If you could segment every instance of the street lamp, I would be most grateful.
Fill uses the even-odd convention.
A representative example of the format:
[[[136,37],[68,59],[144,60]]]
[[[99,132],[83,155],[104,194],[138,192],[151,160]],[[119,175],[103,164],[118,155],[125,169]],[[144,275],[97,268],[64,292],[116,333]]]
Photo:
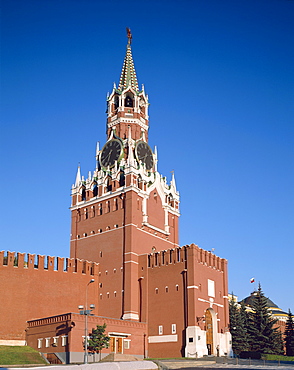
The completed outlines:
[[[82,306],[78,306],[79,310],[80,310],[80,314],[85,316],[85,344],[84,349],[85,347],[84,360],[84,364],[87,364],[88,362],[88,315],[90,315],[92,310],[95,309],[95,305],[91,304],[90,307],[90,309],[87,309],[88,302],[88,288],[89,284],[93,283],[96,281],[93,279],[91,279],[88,283],[86,287],[86,294],[85,307],[81,305]]]

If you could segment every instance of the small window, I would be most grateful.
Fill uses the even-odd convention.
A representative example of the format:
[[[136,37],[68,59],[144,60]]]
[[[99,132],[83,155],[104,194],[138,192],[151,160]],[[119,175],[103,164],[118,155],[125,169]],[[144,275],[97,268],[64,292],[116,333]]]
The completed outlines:
[[[95,198],[98,194],[98,188],[97,184],[94,184],[93,191],[93,195]]]
[[[208,279],[208,296],[213,297],[215,297],[215,282],[212,280]]]
[[[60,337],[53,337],[53,346],[55,346],[55,348],[58,344],[58,338]]]
[[[116,297],[117,293],[118,292],[114,291],[114,297]]]
[[[155,293],[158,294],[158,288],[155,288]]]
[[[62,336],[62,346],[66,346],[67,344],[67,340],[68,336],[67,335],[63,335],[65,336]]]
[[[38,344],[38,348],[42,348],[42,344],[43,338],[40,338],[37,340]]]
[[[180,248],[177,248],[177,262],[180,262]]]
[[[114,101],[114,107],[116,111],[119,106],[119,100],[118,96],[115,96]]]
[[[126,339],[124,339],[124,349],[130,349],[130,340]]]
[[[165,287],[165,292],[168,293],[168,286]]]
[[[163,327],[164,326],[160,325],[158,327],[158,334],[161,335],[163,334]]]
[[[45,338],[45,346],[47,349],[50,345],[50,339],[52,338]]]
[[[176,332],[176,324],[172,324],[171,328],[172,330],[172,334],[175,334]]]
[[[118,202],[116,197],[114,200],[114,208],[113,206],[114,211],[118,210]]]
[[[180,285],[176,284],[176,291],[179,291],[179,286]]]
[[[189,337],[189,342],[192,343],[193,343],[193,337]]]
[[[102,293],[100,293],[100,300],[102,300]]]

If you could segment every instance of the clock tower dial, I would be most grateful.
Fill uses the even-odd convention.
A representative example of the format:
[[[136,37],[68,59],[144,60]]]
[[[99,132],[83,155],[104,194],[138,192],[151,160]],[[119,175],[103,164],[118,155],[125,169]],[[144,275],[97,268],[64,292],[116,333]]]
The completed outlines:
[[[154,164],[153,156],[152,151],[148,144],[143,141],[139,141],[136,146],[135,151],[136,156],[139,162],[141,161],[142,162],[145,164],[147,170],[151,170],[153,168]]]
[[[122,145],[120,141],[116,139],[112,139],[105,144],[101,152],[100,157],[100,162],[103,167],[112,167],[116,164],[115,163],[120,157],[122,153]]]

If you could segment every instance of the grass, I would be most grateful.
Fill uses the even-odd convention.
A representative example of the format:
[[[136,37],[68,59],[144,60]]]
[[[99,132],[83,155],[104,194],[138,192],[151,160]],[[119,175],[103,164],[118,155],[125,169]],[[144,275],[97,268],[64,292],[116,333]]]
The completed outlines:
[[[287,361],[292,362],[290,361],[294,362],[294,358],[293,356],[289,356],[277,355],[266,354],[261,357],[264,359],[270,361]]]
[[[37,364],[47,364],[45,360],[41,356],[38,351],[35,350],[30,347],[26,346],[6,346],[0,345],[0,365],[14,365]]]

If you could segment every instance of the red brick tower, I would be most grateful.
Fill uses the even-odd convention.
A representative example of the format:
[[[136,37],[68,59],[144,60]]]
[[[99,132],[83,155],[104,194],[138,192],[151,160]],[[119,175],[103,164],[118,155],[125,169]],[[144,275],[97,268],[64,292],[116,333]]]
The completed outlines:
[[[174,174],[169,185],[157,171],[157,153],[148,146],[148,98],[143,87],[139,90],[131,49],[131,34],[128,32],[128,44],[118,87],[114,86],[112,92],[107,100],[107,142],[100,151],[97,145],[96,157],[97,165],[93,173],[90,172],[87,179],[81,176],[79,167],[75,183],[72,188],[72,216],[70,257],[100,262],[99,315],[130,320],[139,320],[139,286],[138,281],[142,273],[143,267],[139,267],[138,255],[178,247],[179,194],[176,189]]]

